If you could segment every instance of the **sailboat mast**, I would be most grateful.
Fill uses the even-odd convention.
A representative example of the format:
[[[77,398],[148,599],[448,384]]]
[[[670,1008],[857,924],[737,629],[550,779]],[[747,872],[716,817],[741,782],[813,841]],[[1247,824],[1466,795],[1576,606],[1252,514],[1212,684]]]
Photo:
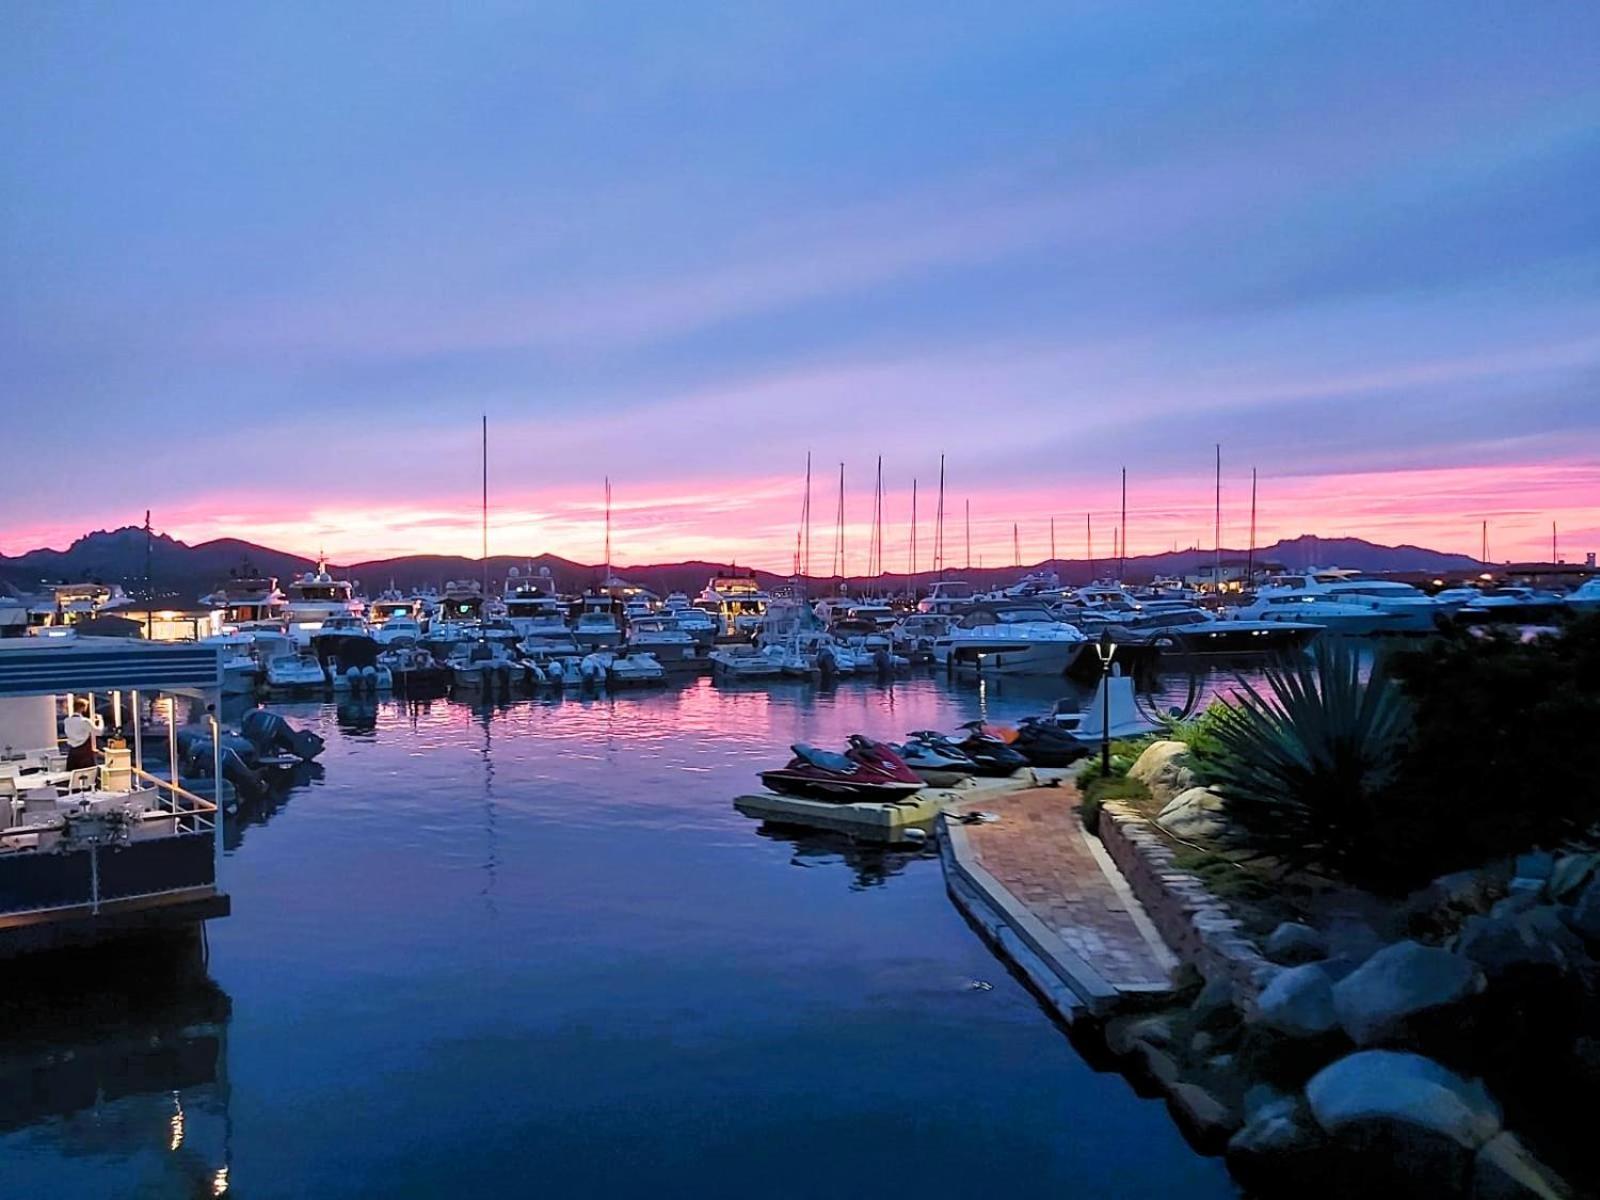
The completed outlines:
[[[936,514],[936,524],[933,559],[933,567],[942,579],[945,564],[943,534],[945,487],[945,456],[941,453],[940,460],[939,487]]]
[[[604,577],[602,581],[602,588],[609,590],[612,573],[611,564],[611,515],[612,495],[611,484],[607,475],[604,486],[605,498],[604,538]]]
[[[1049,521],[1050,545],[1050,558],[1053,565],[1056,558],[1056,548],[1055,525],[1054,517],[1052,516]]]
[[[811,453],[808,449],[806,460],[806,470],[805,491],[802,512],[803,543],[802,566],[802,577],[809,576],[810,570],[811,479],[812,475]]]
[[[1086,551],[1090,583],[1095,579],[1095,563],[1093,551],[1092,528],[1092,514],[1086,512]]]
[[[481,548],[483,580],[482,590],[485,602],[489,594],[488,541],[487,458],[487,420],[486,413],[481,416],[482,428],[482,465]]]
[[[1483,520],[1481,530],[1481,545],[1480,562],[1487,564],[1488,560],[1487,545],[1487,520]]]
[[[908,572],[911,598],[916,599],[917,553],[917,518],[918,482],[914,477],[913,482],[909,552],[909,567]]]
[[[1557,526],[1555,521],[1552,521],[1551,528],[1551,561],[1553,565],[1559,562],[1557,540]]]
[[[873,530],[869,548],[868,574],[875,580],[880,579],[883,573],[882,531],[882,506],[883,496],[882,473],[882,458],[880,454],[877,458],[873,518]]]
[[[1013,525],[1014,561],[1014,567],[1020,568],[1020,546],[1018,525],[1015,521]]]
[[[1222,588],[1221,569],[1220,520],[1221,473],[1220,442],[1216,447],[1215,508],[1214,533],[1214,572],[1213,579],[1215,592],[1220,596]]]
[[[1257,531],[1257,469],[1252,467],[1251,506],[1249,548],[1247,556],[1246,587],[1253,585],[1253,565]]]
[[[1124,466],[1121,471],[1121,523],[1119,527],[1118,582],[1122,581],[1125,576],[1125,567],[1127,535],[1127,470]]]
[[[832,573],[842,580],[845,573],[844,546],[844,531],[845,527],[844,510],[845,484],[845,465],[842,461],[839,465],[839,485],[836,511],[834,556],[832,562]]]

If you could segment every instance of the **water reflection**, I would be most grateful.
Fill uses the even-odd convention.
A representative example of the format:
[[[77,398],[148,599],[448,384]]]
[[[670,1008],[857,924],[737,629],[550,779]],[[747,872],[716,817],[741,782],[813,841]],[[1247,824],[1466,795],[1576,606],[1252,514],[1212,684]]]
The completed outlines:
[[[938,858],[937,849],[927,846],[894,846],[859,841],[843,833],[821,832],[764,821],[756,829],[756,836],[791,845],[790,865],[801,868],[843,865],[851,872],[850,890],[856,891],[884,886],[890,879],[903,873],[912,862],[921,858]]]
[[[115,1162],[123,1195],[150,1189],[161,1195],[212,1196],[227,1191],[232,1139],[227,1062],[231,998],[209,977],[199,936],[140,941],[94,951],[61,952],[27,959],[25,972],[11,964],[0,1006],[0,1026],[6,1033],[0,1052],[0,1134],[24,1133],[10,1143],[4,1175],[15,1182],[9,1195],[91,1195],[94,1190],[72,1186],[79,1170],[91,1180],[104,1162]]]

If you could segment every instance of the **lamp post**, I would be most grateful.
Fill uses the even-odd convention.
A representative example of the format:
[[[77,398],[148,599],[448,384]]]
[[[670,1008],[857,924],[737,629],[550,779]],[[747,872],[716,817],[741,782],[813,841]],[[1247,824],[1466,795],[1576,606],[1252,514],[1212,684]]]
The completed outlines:
[[[1108,628],[1102,628],[1101,636],[1094,646],[1101,665],[1102,726],[1101,735],[1101,777],[1108,777],[1110,772],[1110,744],[1111,740],[1109,726],[1110,705],[1109,686],[1112,662],[1117,645],[1112,639]]]

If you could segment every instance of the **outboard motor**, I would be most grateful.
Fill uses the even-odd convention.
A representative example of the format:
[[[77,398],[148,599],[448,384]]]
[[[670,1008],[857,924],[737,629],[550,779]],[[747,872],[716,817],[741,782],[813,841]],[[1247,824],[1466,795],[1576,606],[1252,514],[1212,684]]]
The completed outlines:
[[[241,733],[254,744],[261,755],[291,754],[309,762],[322,752],[325,746],[324,740],[313,732],[296,730],[280,715],[265,709],[255,709],[245,713],[240,723]]]
[[[830,678],[837,673],[837,659],[831,647],[825,646],[818,651],[816,658],[817,667],[823,678]]]
[[[235,750],[224,746],[221,756],[222,777],[232,785],[240,796],[254,799],[267,795],[268,785],[260,772],[251,768]],[[184,772],[193,777],[209,778],[212,772],[215,754],[212,740],[209,735],[191,737],[184,749]]]

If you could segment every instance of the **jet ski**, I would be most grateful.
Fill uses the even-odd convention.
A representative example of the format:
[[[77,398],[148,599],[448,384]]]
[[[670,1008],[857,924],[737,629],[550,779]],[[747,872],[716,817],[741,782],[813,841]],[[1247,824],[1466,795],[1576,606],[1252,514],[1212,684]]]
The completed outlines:
[[[928,785],[943,787],[954,786],[977,772],[977,764],[949,738],[935,731],[912,731],[905,743],[891,747]]]
[[[792,745],[794,756],[785,768],[760,772],[760,779],[769,790],[789,795],[841,802],[891,802],[908,799],[924,786],[924,781],[889,746],[858,734],[850,736],[848,749],[842,754],[823,750],[804,744]]]
[[[969,734],[956,745],[976,764],[976,774],[991,777],[1005,777],[1028,765],[1030,760],[1008,742],[1016,737],[1015,732],[988,725],[981,721],[972,721],[962,726]],[[1010,733],[1010,738],[1005,738],[1004,733]]]
[[[1031,765],[1041,767],[1064,767],[1090,754],[1092,749],[1052,720],[1027,717],[1017,725],[1016,738],[1010,745],[1025,756]]]

